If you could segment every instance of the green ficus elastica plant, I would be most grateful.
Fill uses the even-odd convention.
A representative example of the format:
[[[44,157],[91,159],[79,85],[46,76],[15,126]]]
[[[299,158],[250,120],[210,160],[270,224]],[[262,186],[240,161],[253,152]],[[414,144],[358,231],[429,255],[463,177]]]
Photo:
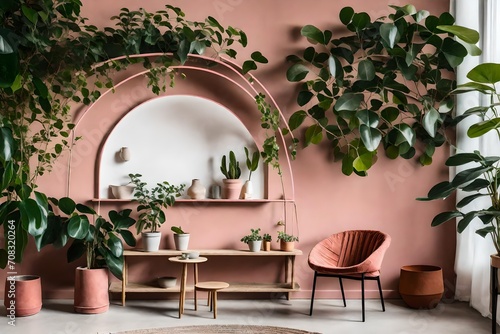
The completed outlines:
[[[376,161],[377,153],[382,149],[391,160],[399,157],[410,159],[417,154],[417,143],[423,147],[419,155],[420,162],[424,165],[430,164],[436,147],[441,146],[446,140],[445,128],[450,124],[453,106],[453,99],[450,93],[456,86],[454,70],[468,54],[479,54],[480,50],[474,45],[479,39],[478,33],[470,29],[454,25],[455,19],[448,13],[434,16],[411,5],[402,7],[390,6],[394,12],[385,17],[373,20],[367,13],[354,11],[351,7],[342,8],[339,16],[342,29],[336,25],[334,30],[323,30],[311,25],[304,26],[300,32],[312,45],[297,53],[286,58],[291,64],[286,74],[288,81],[301,84],[296,100],[301,109],[291,115],[289,125],[292,130],[302,131],[301,139],[302,145],[318,144],[327,140],[336,160],[342,160],[342,172],[347,175],[355,173],[364,177]]]

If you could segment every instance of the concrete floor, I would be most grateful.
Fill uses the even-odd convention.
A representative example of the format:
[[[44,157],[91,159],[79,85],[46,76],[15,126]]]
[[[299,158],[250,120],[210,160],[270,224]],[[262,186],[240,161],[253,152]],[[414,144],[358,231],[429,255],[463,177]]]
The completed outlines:
[[[439,304],[437,308],[432,310],[413,310],[406,307],[401,300],[386,300],[386,312],[381,312],[380,302],[376,300],[368,300],[366,306],[366,323],[361,322],[361,304],[359,300],[348,300],[346,309],[342,305],[341,300],[331,300],[319,299],[315,301],[313,317],[308,316],[310,300],[219,300],[218,318],[214,320],[206,305],[199,306],[198,312],[194,312],[192,299],[187,301],[185,313],[181,320],[177,318],[177,304],[176,300],[156,301],[129,300],[125,308],[113,301],[108,312],[97,315],[84,315],[73,313],[72,300],[53,300],[45,301],[41,312],[33,316],[16,319],[15,327],[8,325],[4,307],[0,308],[0,333],[17,334],[39,333],[48,334],[101,334],[134,329],[213,324],[243,324],[281,326],[324,333],[416,334],[421,333],[429,334],[472,333],[476,334],[491,333],[491,320],[483,317],[466,303],[459,302]]]

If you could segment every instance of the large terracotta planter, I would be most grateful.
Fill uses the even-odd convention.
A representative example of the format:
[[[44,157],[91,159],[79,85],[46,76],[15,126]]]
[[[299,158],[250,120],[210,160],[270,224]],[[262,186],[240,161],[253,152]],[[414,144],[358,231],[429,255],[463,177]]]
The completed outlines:
[[[281,240],[280,241],[280,250],[283,251],[287,251],[289,252],[294,250],[294,242],[292,241],[288,242]]]
[[[417,309],[428,309],[435,308],[440,301],[444,292],[443,273],[440,267],[428,265],[410,265],[401,267],[400,276],[399,291],[403,300],[409,307]]]
[[[75,273],[74,308],[76,313],[92,314],[105,313],[109,307],[109,295],[108,291],[109,285],[107,268],[91,269],[81,267],[77,267]]]
[[[222,195],[223,199],[239,199],[242,187],[242,181],[238,179],[223,179]]]
[[[41,279],[39,276],[29,275],[17,275],[19,276],[7,277],[5,285],[5,293],[4,304],[7,310],[7,316],[15,316],[20,317],[34,315],[40,311],[42,306],[42,300]]]

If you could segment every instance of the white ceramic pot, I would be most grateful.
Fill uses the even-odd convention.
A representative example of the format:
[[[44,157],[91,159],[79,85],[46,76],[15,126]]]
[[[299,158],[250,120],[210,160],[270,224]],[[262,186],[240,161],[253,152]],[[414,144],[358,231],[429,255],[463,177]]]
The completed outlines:
[[[251,241],[247,244],[249,245],[249,250],[252,252],[259,252],[261,249],[262,241],[260,240],[258,241]]]
[[[158,251],[161,239],[161,232],[143,232],[142,234],[143,250],[149,252]]]
[[[190,234],[186,233],[187,234],[178,234],[174,233],[174,241],[176,249],[176,250],[180,250],[183,251],[188,249]]]

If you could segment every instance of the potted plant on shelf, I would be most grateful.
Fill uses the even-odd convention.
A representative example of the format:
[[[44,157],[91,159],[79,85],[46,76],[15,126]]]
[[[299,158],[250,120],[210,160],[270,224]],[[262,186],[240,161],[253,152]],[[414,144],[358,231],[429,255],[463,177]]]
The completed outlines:
[[[298,237],[291,235],[288,234],[283,231],[278,231],[278,235],[277,240],[280,244],[280,250],[283,251],[293,251],[294,249],[294,241],[298,241]]]
[[[188,249],[190,234],[182,230],[181,226],[172,226],[170,230],[174,232],[174,242],[176,250],[180,250],[183,251]]]
[[[50,198],[50,202],[64,214],[56,214],[50,205],[46,231],[40,241],[42,247],[49,244],[59,247],[65,246],[69,239],[73,240],[67,251],[68,263],[85,256],[86,260],[86,265],[82,267],[77,267],[75,271],[75,286],[74,307],[76,312],[80,313],[93,314],[105,312],[109,308],[108,285],[108,270],[121,281],[123,268],[123,246],[122,239],[131,247],[136,246],[136,241],[132,233],[128,229],[137,221],[129,216],[132,210],[128,209],[119,212],[112,210],[108,213],[109,221],[99,215],[91,208],[82,204],[76,204],[71,198],[65,197],[60,199]],[[94,225],[89,221],[89,214],[94,220]]]
[[[251,234],[242,237],[240,241],[244,242],[244,243],[248,244],[250,252],[259,252],[261,248],[262,242],[263,237],[260,234],[260,228],[256,229],[251,229]]]
[[[159,183],[151,190],[147,188],[147,183],[141,180],[142,174],[129,174],[131,181],[135,186],[134,201],[138,202],[137,211],[139,215],[136,225],[137,234],[141,233],[143,240],[143,247],[145,251],[158,251],[161,238],[160,226],[166,221],[166,217],[163,208],[167,208],[173,206],[177,197],[181,196],[180,192],[185,188],[184,183],[178,186],[172,185],[166,181]],[[149,231],[143,232],[144,229],[149,229]]]
[[[255,151],[251,157],[247,147],[244,147],[246,158],[246,165],[249,171],[249,175],[248,179],[243,186],[242,189],[240,197],[242,199],[248,199],[252,198],[253,190],[253,186],[251,180],[252,172],[253,172],[257,170],[260,158],[260,155],[258,151]]]
[[[240,178],[241,174],[241,170],[239,166],[239,163],[236,159],[234,152],[230,150],[229,155],[229,160],[227,163],[227,158],[224,154],[221,160],[221,164],[220,169],[222,173],[226,178],[223,181],[223,186],[222,190],[223,194],[223,198],[228,199],[239,199],[241,191],[242,185]]]
[[[271,249],[271,244],[272,238],[270,234],[266,233],[265,233],[262,238],[263,240],[263,250],[266,251],[270,251]]]
[[[431,188],[426,198],[418,198],[418,200],[428,200],[445,199],[459,189],[469,195],[462,198],[456,205],[456,210],[443,212],[434,217],[431,226],[437,226],[448,221],[453,221],[458,218],[457,230],[460,234],[467,228],[473,219],[479,218],[483,225],[475,232],[483,237],[490,235],[497,253],[492,258],[492,264],[496,261],[500,267],[500,195],[499,191],[500,177],[500,156],[488,156],[482,152],[476,150],[472,152],[460,152],[448,158],[446,162],[446,166],[462,168],[451,181],[444,181]],[[461,85],[454,90],[455,94],[476,91],[488,96],[489,105],[472,107],[456,118],[453,122],[457,123],[471,116],[480,116],[478,121],[470,123],[467,134],[471,138],[477,138],[491,132],[496,134],[497,146],[500,140],[500,115],[497,102],[500,97],[500,92],[496,86],[500,81],[500,64],[486,63],[474,67],[466,76],[472,81]],[[464,209],[467,205],[479,199],[487,199],[482,205],[474,204],[483,208],[472,210]]]

